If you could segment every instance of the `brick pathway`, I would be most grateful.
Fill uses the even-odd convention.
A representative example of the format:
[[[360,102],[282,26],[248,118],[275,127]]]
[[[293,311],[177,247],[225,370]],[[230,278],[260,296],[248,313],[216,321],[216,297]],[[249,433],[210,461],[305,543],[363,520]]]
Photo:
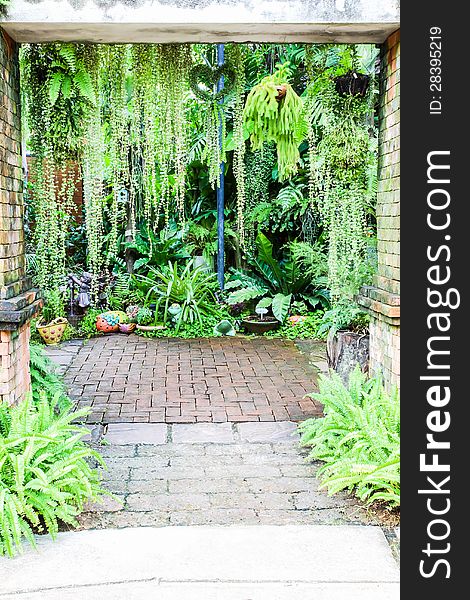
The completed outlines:
[[[292,341],[263,338],[219,338],[186,340],[174,339],[147,339],[136,336],[114,335],[95,338],[83,344],[77,352],[76,345],[63,360],[68,361],[65,377],[71,396],[79,406],[91,406],[92,412],[86,420],[90,423],[148,422],[185,423],[203,422],[295,421],[322,414],[320,405],[304,395],[316,390],[317,370],[309,364],[308,356],[301,353]],[[55,351],[54,361],[60,361],[60,352]]]
[[[103,473],[105,487],[116,495],[105,499],[103,504],[92,506],[80,517],[81,529],[116,527],[180,525],[255,525],[264,524],[287,525],[312,524],[381,524],[376,516],[368,512],[358,500],[343,492],[330,497],[320,487],[315,475],[319,466],[305,461],[306,452],[300,450],[296,424],[291,422],[259,423],[216,423],[177,425],[153,424],[109,425],[105,438],[108,443],[98,447],[108,467]]]

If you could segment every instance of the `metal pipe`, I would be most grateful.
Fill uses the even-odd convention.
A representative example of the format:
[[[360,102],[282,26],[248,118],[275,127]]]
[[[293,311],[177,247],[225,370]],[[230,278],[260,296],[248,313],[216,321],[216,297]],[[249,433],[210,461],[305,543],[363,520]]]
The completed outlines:
[[[221,161],[217,191],[217,277],[220,289],[223,290],[224,286],[224,221],[225,217],[224,212],[224,176],[225,164]],[[217,44],[217,62],[218,66],[224,65],[224,44]],[[223,145],[223,130],[222,121],[219,124],[219,143],[221,150]],[[217,92],[223,90],[224,86],[224,79],[223,75],[217,83]],[[218,103],[223,104],[222,97]],[[221,118],[223,118],[223,114],[221,109]]]

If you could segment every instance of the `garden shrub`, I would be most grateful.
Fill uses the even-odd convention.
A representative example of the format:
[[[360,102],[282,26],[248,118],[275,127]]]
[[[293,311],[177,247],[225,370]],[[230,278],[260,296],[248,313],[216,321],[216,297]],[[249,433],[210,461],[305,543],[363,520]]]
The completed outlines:
[[[40,400],[42,391],[49,397],[54,397],[56,406],[59,411],[66,410],[71,407],[72,403],[68,397],[65,385],[62,379],[56,374],[54,365],[50,359],[45,354],[43,347],[37,344],[30,343],[30,367],[32,394],[33,402],[37,404]]]
[[[35,533],[49,533],[54,540],[62,522],[73,526],[77,525],[77,517],[88,501],[97,501],[104,492],[100,486],[98,471],[90,465],[90,459],[102,463],[100,455],[81,441],[86,432],[83,428],[72,424],[72,421],[87,414],[87,409],[72,413],[69,408],[57,414],[56,407],[59,400],[60,392],[52,396],[45,392],[39,392],[36,402],[31,397],[12,407],[0,403],[0,554],[12,556],[22,551],[24,539],[35,547]]]
[[[380,376],[369,379],[357,368],[351,373],[348,387],[344,386],[338,374],[331,372],[330,376],[321,376],[319,383],[320,391],[310,396],[323,404],[325,417],[317,419],[310,419],[299,425],[302,435],[301,444],[310,448],[309,459],[325,461],[318,472],[323,485],[331,495],[344,489],[354,490],[357,497],[368,504],[379,500],[391,508],[400,505],[400,448],[399,444],[400,428],[399,395],[396,388],[389,393],[385,390]]]

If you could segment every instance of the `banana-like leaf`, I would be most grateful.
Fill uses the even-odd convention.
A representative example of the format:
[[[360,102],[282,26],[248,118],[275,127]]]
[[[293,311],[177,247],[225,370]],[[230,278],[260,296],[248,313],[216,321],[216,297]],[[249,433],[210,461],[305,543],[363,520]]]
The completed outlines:
[[[277,320],[283,323],[287,317],[292,298],[292,294],[285,295],[279,293],[274,296],[272,300],[272,310],[273,314]]]

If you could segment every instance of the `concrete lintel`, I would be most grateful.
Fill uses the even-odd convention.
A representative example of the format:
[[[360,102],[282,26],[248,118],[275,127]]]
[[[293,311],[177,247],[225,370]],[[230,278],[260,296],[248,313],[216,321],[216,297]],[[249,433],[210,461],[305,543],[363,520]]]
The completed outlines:
[[[267,23],[131,23],[106,23],[9,21],[2,24],[2,28],[16,41],[20,43],[62,41],[100,43],[196,43],[261,42],[286,43],[382,43],[388,36],[399,28],[399,23]]]

